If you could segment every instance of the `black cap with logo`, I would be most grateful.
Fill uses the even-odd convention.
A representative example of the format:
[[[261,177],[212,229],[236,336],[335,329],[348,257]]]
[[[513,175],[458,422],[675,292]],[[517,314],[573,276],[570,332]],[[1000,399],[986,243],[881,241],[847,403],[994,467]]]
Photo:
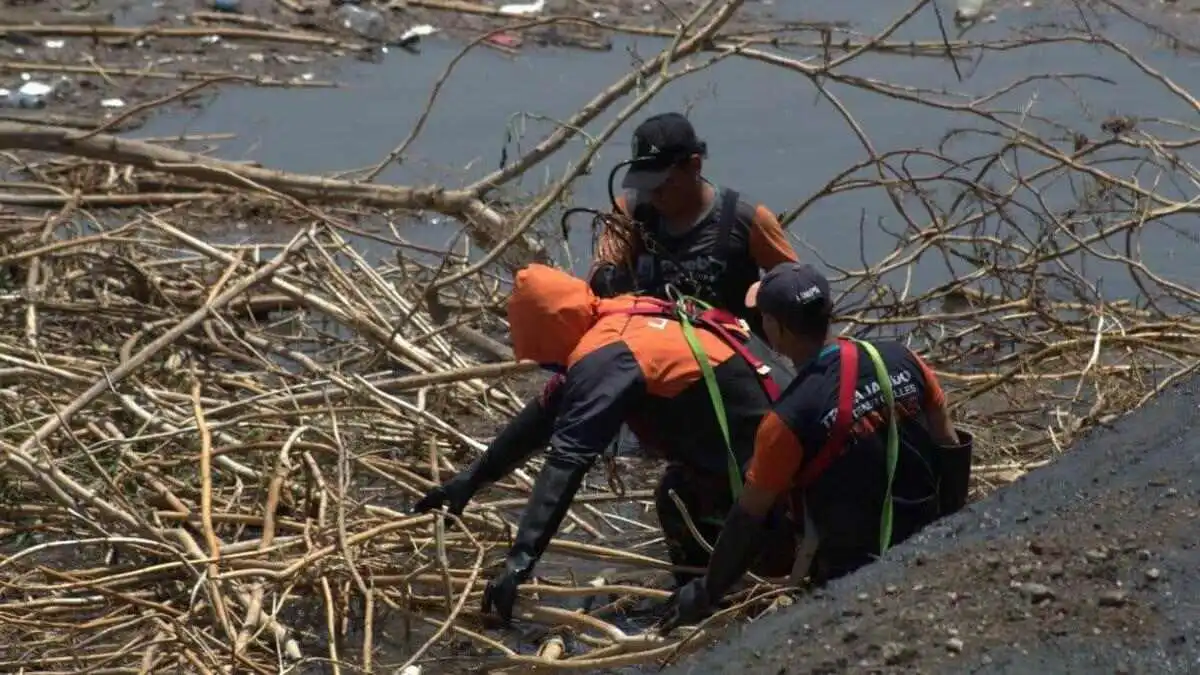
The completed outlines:
[[[691,123],[682,114],[673,112],[653,116],[645,120],[635,129],[633,137],[633,161],[622,182],[622,188],[643,191],[653,191],[665,180],[672,166],[695,154],[705,154],[706,144],[698,139]]]
[[[746,295],[746,307],[758,307],[761,312],[772,315],[789,326],[804,326],[828,320],[832,313],[832,297],[828,280],[813,265],[791,262],[786,262],[775,266],[758,282],[751,286]]]

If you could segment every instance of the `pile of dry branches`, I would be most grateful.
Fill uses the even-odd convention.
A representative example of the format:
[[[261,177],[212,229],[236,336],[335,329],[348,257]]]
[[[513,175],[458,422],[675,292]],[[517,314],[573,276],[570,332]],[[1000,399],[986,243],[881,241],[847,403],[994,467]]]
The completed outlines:
[[[454,656],[506,666],[594,670],[663,660],[700,641],[646,635],[621,615],[640,600],[663,599],[654,578],[667,570],[643,485],[611,488],[601,475],[583,490],[539,573],[546,577],[523,589],[517,616],[540,628],[515,641],[479,616],[480,591],[503,553],[538,462],[481,494],[460,520],[405,515],[412,499],[474,458],[529,391],[531,365],[513,363],[504,345],[505,272],[548,254],[534,227],[588,166],[601,143],[670,81],[730,56],[750,58],[802,74],[843,114],[867,156],[784,217],[793,221],[819,201],[864,190],[885,195],[903,222],[892,253],[854,268],[833,265],[846,331],[869,337],[903,334],[940,372],[963,423],[981,438],[977,494],[1048,460],[1086,430],[1125,414],[1200,365],[1197,292],[1154,271],[1140,256],[1139,236],[1195,212],[1193,201],[1154,188],[1200,179],[1180,151],[1196,143],[1190,138],[1167,140],[1124,119],[1087,134],[987,97],[966,98],[850,76],[843,69],[873,43],[836,58],[805,60],[709,40],[739,4],[709,2],[687,22],[688,36],[608,89],[516,163],[460,190],[377,185],[371,179],[405,152],[422,125],[361,180],[290,174],[177,150],[172,143],[127,141],[101,133],[0,123],[0,146],[28,182],[1,190],[0,249],[0,669],[33,672],[381,672]],[[972,123],[935,149],[880,151],[829,87],[833,82],[953,114]],[[611,122],[561,180],[515,213],[488,201],[488,195],[547,157],[640,84],[640,95]],[[423,208],[458,217],[486,256],[423,250],[348,223],[389,220]],[[298,232],[286,243],[221,247],[193,234],[202,226],[267,217]],[[1085,41],[1125,56],[1193,110],[1200,110],[1192,96],[1119,45],[1092,34]],[[350,235],[397,246],[386,262],[368,261]],[[740,592],[726,617],[781,592],[752,587]],[[1124,279],[1135,293],[1107,293],[1097,282],[1097,264],[1107,279]],[[873,39],[880,43],[913,15],[916,8]],[[976,137],[965,156],[954,141]]]

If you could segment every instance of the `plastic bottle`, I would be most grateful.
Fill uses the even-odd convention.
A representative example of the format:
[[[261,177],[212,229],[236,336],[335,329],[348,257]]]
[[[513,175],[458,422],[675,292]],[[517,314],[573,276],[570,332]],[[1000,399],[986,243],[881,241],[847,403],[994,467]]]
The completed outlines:
[[[378,11],[367,9],[351,4],[342,4],[337,11],[344,27],[362,37],[375,41],[383,41],[387,27],[385,21]]]

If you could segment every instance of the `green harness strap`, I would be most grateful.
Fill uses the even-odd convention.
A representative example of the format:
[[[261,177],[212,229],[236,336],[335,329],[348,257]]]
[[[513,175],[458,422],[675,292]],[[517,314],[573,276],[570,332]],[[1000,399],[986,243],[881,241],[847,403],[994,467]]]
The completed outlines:
[[[888,410],[888,437],[886,445],[887,478],[880,527],[880,555],[886,553],[891,544],[894,517],[892,498],[892,490],[899,452],[899,436],[894,394],[890,376],[882,358],[875,347],[868,342],[851,339],[857,344],[861,345],[872,361]],[[741,470],[733,451],[725,408],[713,369],[682,302],[676,301],[675,307],[685,339],[701,370],[727,451],[727,461],[731,493],[734,500],[740,499],[743,488]],[[710,310],[712,306],[694,298],[679,298],[687,300]]]
[[[697,299],[684,296],[675,302],[675,309],[681,325],[685,339],[701,370],[727,451],[727,461],[731,492],[734,500],[740,498],[743,488],[741,471],[732,447],[726,412],[715,375],[706,353],[696,333],[689,316],[681,301],[685,299],[710,310],[712,306]]]
[[[899,436],[894,394],[890,376],[882,358],[874,346],[868,342],[851,339],[857,344],[862,346],[873,363],[876,376],[884,395],[885,402],[888,407],[889,423],[886,451],[887,478],[880,527],[880,553],[881,557],[889,549],[892,537],[893,517],[892,491],[895,473],[898,462],[899,446]]]

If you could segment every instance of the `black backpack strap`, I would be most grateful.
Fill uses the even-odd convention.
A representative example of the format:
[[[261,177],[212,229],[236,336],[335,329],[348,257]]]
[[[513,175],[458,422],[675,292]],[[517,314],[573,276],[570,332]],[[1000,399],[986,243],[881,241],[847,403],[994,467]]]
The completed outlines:
[[[647,202],[636,202],[631,216],[640,229],[644,238],[650,240],[656,240],[655,232],[658,225],[658,215],[652,205]],[[650,249],[652,247],[646,247],[651,254],[652,272],[651,288],[637,289],[644,292],[650,291],[662,283],[661,255],[657,252]]]
[[[737,218],[737,208],[740,196],[736,190],[725,188],[722,192],[722,197],[719,215],[717,240],[712,254],[713,258],[723,263],[728,264],[729,243],[731,238],[731,234]]]

